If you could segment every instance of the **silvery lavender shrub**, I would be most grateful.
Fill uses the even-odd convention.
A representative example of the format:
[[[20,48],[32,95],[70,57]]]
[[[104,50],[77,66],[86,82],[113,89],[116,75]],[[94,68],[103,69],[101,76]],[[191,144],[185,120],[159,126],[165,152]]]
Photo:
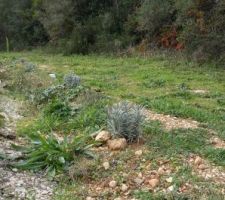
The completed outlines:
[[[32,63],[28,62],[26,62],[24,66],[25,70],[25,72],[32,72],[36,69],[36,65]]]
[[[64,85],[69,88],[74,88],[80,85],[80,77],[73,73],[71,74],[69,74],[65,75],[64,80]]]
[[[141,127],[142,124],[144,120],[144,117],[142,113],[142,107],[138,106],[139,105],[132,104],[126,101],[124,101],[113,105],[113,106],[108,109],[108,119],[107,123],[108,125],[108,129],[114,137],[123,137],[129,142],[133,142],[138,140],[142,132]]]

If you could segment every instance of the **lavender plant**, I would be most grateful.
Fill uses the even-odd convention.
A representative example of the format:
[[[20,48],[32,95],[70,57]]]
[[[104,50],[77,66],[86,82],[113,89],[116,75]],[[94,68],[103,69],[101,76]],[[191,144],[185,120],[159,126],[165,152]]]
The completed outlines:
[[[139,105],[132,104],[126,101],[124,101],[113,105],[113,106],[108,109],[108,119],[107,123],[108,125],[108,129],[114,137],[124,137],[129,142],[133,142],[138,140],[142,132],[141,127],[142,124],[144,120],[144,117],[142,113],[142,107],[138,106]]]
[[[73,73],[71,74],[69,74],[65,75],[64,79],[64,83],[66,87],[71,88],[72,88],[76,87],[80,85],[80,77]]]

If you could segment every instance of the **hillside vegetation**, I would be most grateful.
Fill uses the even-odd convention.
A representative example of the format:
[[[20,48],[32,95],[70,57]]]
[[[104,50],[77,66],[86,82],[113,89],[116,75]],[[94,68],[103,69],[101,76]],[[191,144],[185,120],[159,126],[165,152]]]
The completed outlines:
[[[213,60],[224,66],[225,40],[224,20],[225,14],[225,2],[222,0],[189,0],[185,1],[175,0],[107,0],[75,0],[24,0],[20,1],[14,0],[9,1],[5,0],[1,0],[0,5],[0,44],[0,50],[12,51],[40,47],[48,47],[51,51],[55,51],[66,54],[71,54],[75,53],[79,54],[98,53],[125,53],[132,54],[135,52],[143,54],[149,51],[153,51],[157,49],[166,49],[172,51],[181,51],[194,60],[201,63]]]

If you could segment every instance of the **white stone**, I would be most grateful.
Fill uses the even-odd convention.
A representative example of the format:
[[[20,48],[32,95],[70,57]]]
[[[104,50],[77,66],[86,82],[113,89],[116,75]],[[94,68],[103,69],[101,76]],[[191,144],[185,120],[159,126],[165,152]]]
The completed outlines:
[[[110,181],[109,183],[109,187],[114,188],[117,186],[117,182],[113,180],[114,181]]]
[[[128,190],[128,186],[126,184],[122,184],[121,189],[123,192],[127,191]]]
[[[170,177],[165,180],[169,183],[172,183],[173,181],[173,177]]]
[[[109,162],[104,162],[103,165],[104,169],[107,170],[111,167],[110,166]]]
[[[95,200],[95,198],[89,197],[87,197],[86,200]]]
[[[54,79],[56,79],[56,74],[52,73],[48,75],[50,76],[50,77]]]
[[[170,192],[172,192],[174,190],[174,186],[172,185],[166,189]]]
[[[141,156],[143,153],[143,151],[141,150],[139,150],[135,152],[136,157],[137,156]]]

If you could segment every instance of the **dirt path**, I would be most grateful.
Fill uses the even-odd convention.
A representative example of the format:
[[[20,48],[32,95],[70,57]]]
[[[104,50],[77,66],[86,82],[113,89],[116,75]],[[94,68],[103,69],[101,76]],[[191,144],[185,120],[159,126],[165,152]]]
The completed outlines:
[[[170,115],[160,114],[154,112],[149,110],[144,110],[144,115],[145,115],[147,119],[152,120],[156,120],[160,121],[166,130],[179,129],[177,128],[190,129],[194,129],[198,128],[199,123],[196,121],[189,119],[184,119],[175,117]]]
[[[40,175],[25,171],[20,171],[16,168],[12,169],[8,168],[6,164],[8,163],[2,159],[0,159],[0,200],[20,200],[25,199],[46,200],[50,199],[54,188],[54,184],[46,179]],[[22,103],[14,100],[4,95],[0,95],[0,113],[4,118],[5,124],[4,122],[4,127],[0,128],[0,155],[4,155],[8,158],[13,159],[18,159],[21,155],[20,153],[15,151],[11,148],[11,144],[15,144],[21,143],[21,139],[16,137],[15,130],[17,121],[22,118],[20,111],[22,107]]]

